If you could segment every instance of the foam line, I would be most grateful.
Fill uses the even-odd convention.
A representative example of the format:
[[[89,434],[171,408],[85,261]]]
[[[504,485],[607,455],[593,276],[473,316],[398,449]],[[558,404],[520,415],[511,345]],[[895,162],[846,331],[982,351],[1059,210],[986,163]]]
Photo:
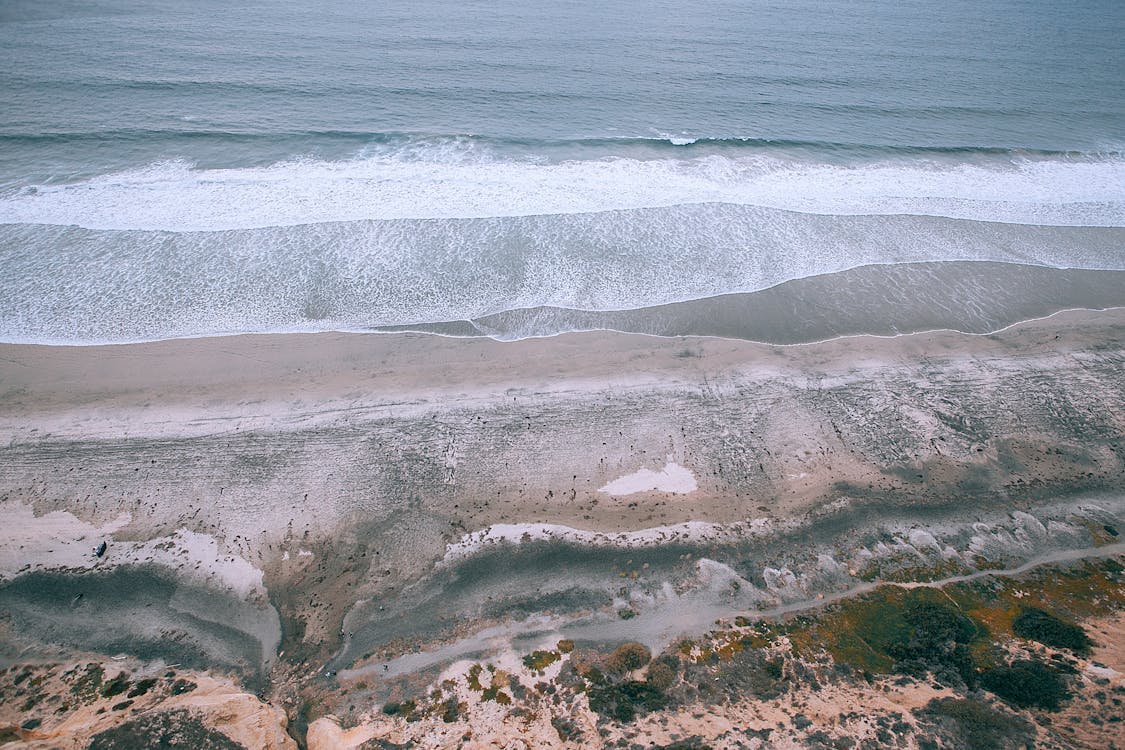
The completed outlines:
[[[544,162],[531,156],[500,158],[473,140],[439,139],[408,149],[397,147],[342,161],[293,160],[256,168],[197,169],[185,161],[165,162],[67,184],[27,186],[0,199],[0,223],[73,225],[92,229],[190,231],[213,231],[366,220],[451,219],[573,214],[705,204],[754,206],[825,215],[924,215],[1027,224],[1066,226],[1125,226],[1125,158],[1117,155],[1077,159],[1061,156],[1028,158],[984,154],[972,159],[908,156],[840,165],[761,152],[658,158],[612,156]]]

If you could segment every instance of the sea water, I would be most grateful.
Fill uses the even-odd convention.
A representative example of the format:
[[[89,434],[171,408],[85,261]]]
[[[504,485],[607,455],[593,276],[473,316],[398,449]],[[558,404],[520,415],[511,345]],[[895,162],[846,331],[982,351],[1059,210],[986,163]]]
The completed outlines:
[[[873,265],[987,260],[1053,268],[1125,270],[1125,5],[1109,0],[1052,3],[1004,1],[705,0],[691,5],[657,0],[341,2],[100,1],[42,3],[7,0],[0,13],[0,341],[97,343],[245,332],[379,329],[478,319],[519,310],[623,311],[764,290],[786,282]],[[535,335],[577,328],[580,316],[555,315]]]

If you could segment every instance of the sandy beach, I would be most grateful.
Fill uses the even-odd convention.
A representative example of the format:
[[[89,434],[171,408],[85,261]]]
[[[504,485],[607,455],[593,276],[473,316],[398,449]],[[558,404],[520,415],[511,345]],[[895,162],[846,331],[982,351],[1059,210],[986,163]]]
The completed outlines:
[[[324,577],[323,586],[355,587],[355,594],[326,593],[327,609],[314,619],[323,638],[336,631],[349,599],[391,589],[424,574],[458,537],[500,523],[550,523],[597,531],[634,530],[693,521],[716,523],[797,518],[842,497],[892,508],[970,503],[1016,505],[1117,485],[1121,476],[1120,436],[1125,422],[1121,370],[1125,311],[1066,312],[989,335],[936,332],[885,338],[855,337],[790,347],[708,338],[670,339],[602,332],[509,342],[403,333],[238,336],[97,347],[0,346],[2,501],[67,514],[114,540],[146,541],[185,530],[215,538],[220,550],[264,571],[266,588]],[[689,492],[609,493],[601,489],[639,471],[659,472],[671,462],[697,485]],[[31,557],[11,561],[6,576],[37,562]]]
[[[817,598],[844,596],[863,575],[908,554],[938,564],[1016,566],[1037,554],[1093,545],[1086,528],[1120,522],[1125,422],[1125,310],[1063,312],[985,335],[940,331],[888,337],[858,336],[786,347],[728,339],[591,332],[509,342],[410,333],[258,335],[88,347],[0,345],[0,506],[8,520],[0,534],[0,604],[7,613],[5,659],[76,647],[233,671],[288,703],[300,686],[341,670],[367,674],[410,650],[446,642],[449,659],[513,638],[532,648],[542,629],[613,640],[620,630],[598,613],[639,612],[634,629],[657,647],[732,608],[779,612]],[[417,664],[441,665],[441,650]],[[387,675],[408,673],[408,659]]]

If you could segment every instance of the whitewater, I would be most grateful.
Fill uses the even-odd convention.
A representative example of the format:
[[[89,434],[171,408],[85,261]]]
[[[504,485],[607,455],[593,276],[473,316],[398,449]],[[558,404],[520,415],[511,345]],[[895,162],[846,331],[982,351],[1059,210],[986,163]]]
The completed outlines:
[[[21,186],[0,196],[0,252],[6,272],[0,282],[0,340],[34,343],[106,343],[188,336],[283,331],[356,330],[478,318],[508,311],[545,306],[584,311],[628,310],[766,289],[790,281],[871,265],[951,261],[993,261],[1055,268],[1125,270],[1125,159],[1118,155],[931,154],[872,158],[843,164],[743,147],[745,153],[668,156],[614,156],[604,144],[597,158],[541,160],[460,148],[453,138],[430,140],[430,146],[334,161],[291,160],[255,168],[207,169],[176,161],[69,182]],[[564,316],[553,321],[547,333],[573,329]]]
[[[1043,156],[982,155],[975,159],[899,158],[838,165],[760,154],[638,159],[610,154],[601,158],[541,163],[533,154],[517,160],[501,158],[452,137],[420,140],[410,152],[398,147],[388,154],[367,154],[343,161],[293,160],[258,168],[199,169],[181,159],[69,183],[25,186],[0,198],[0,222],[73,225],[91,229],[209,231],[366,220],[468,218],[570,214],[715,203],[761,207],[825,215],[909,214],[1040,225],[1115,226],[1125,225],[1125,158],[1119,154]]]

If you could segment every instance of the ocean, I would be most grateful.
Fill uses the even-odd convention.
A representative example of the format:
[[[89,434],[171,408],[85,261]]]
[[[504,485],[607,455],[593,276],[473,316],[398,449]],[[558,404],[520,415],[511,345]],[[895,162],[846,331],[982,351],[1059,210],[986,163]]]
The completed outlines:
[[[788,343],[850,333],[888,334],[939,327],[981,332],[1068,307],[1125,306],[1125,4],[1111,0],[796,1],[706,0],[700,3],[560,1],[293,2],[2,0],[0,21],[0,342],[95,344],[255,332],[417,330],[508,339],[604,328],[667,335],[725,335]]]

